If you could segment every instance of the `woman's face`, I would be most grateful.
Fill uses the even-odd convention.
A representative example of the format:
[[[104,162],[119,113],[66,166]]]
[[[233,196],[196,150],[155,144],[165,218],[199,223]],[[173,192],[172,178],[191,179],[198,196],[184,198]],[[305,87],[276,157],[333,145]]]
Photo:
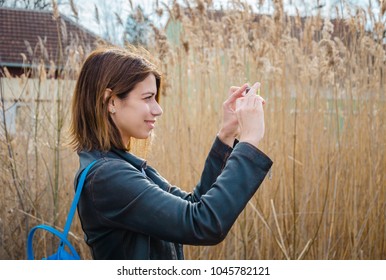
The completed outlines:
[[[155,99],[157,93],[156,80],[154,74],[149,74],[149,76],[144,80],[136,85],[135,87],[128,95],[125,99],[120,99],[114,96],[110,99],[109,108],[110,112],[115,111],[115,113],[110,114],[121,135],[124,144],[128,143],[131,137],[139,139],[145,139],[149,137],[155,126],[156,118],[163,113],[162,109]]]

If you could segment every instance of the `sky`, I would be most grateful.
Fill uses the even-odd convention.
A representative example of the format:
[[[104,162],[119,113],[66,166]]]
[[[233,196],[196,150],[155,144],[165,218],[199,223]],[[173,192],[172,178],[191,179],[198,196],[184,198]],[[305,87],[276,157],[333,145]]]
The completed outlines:
[[[125,22],[131,10],[130,0],[117,0],[113,1],[105,0],[74,0],[76,6],[78,10],[79,18],[79,23],[95,33],[102,36],[106,34],[116,39],[115,43],[121,42],[124,27],[118,24],[117,15]],[[335,6],[341,7],[341,2],[346,2],[353,6],[360,7],[367,10],[370,4],[374,13],[378,15],[379,11],[377,0],[287,0],[283,0],[285,11],[289,14],[296,14],[297,7],[301,15],[314,15],[319,11],[316,7],[318,3],[324,7],[319,10],[323,16],[331,16],[335,10]],[[157,1],[162,8],[162,2],[170,6],[173,0],[131,0],[132,6],[141,5],[146,13],[156,25],[160,26],[164,25],[167,19],[166,16],[159,18],[154,12]],[[258,4],[259,0],[246,0],[257,12],[264,13],[273,13],[273,7],[272,0],[265,0],[263,5],[258,11]],[[73,18],[73,14],[67,0],[56,0],[63,3],[59,6],[60,11],[68,16]],[[213,0],[214,5],[219,8],[220,6],[227,7],[229,0]],[[96,23],[95,8],[97,6],[100,17],[101,24]],[[179,2],[184,2],[181,0],[176,0]]]

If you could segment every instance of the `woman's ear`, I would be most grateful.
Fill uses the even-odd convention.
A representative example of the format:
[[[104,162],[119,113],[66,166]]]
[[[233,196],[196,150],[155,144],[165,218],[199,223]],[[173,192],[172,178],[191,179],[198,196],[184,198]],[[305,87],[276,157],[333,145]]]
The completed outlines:
[[[104,93],[104,100],[103,98],[104,102],[110,98],[112,94],[112,90],[108,88],[107,88]]]
[[[108,99],[108,111],[112,114],[114,114],[116,111],[114,101],[114,96],[112,94],[112,90],[108,88],[105,90],[104,97],[104,101],[105,103]]]

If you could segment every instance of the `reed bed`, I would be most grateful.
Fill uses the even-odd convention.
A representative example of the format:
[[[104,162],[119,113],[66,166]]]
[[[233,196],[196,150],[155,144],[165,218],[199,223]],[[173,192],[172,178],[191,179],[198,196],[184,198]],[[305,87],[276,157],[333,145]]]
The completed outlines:
[[[339,28],[320,16],[304,18],[286,16],[281,1],[274,1],[275,11],[273,15],[255,15],[248,6],[239,1],[233,1],[232,11],[223,11],[220,16],[212,12],[210,1],[187,2],[188,10],[176,4],[164,11],[169,13],[182,30],[176,44],[161,30],[154,27],[154,43],[149,50],[161,68],[165,79],[161,100],[164,113],[158,122],[150,150],[142,155],[170,182],[190,191],[198,181],[206,155],[220,126],[222,102],[227,98],[228,87],[258,80],[262,83],[261,95],[266,99],[265,111],[266,133],[260,148],[274,160],[271,178],[267,178],[240,216],[225,240],[220,245],[208,247],[186,246],[185,251],[187,259],[386,259],[386,174],[385,80],[386,64],[385,46],[382,42],[382,21],[374,22],[375,28],[371,34],[365,30],[366,19],[378,16],[362,17],[361,11],[340,20]],[[43,221],[61,227],[63,223],[73,195],[72,180],[78,164],[76,154],[63,145],[68,117],[71,81],[70,75],[58,80],[48,80],[41,69],[33,79],[19,78],[20,83],[26,79],[35,84],[29,95],[43,94],[38,82],[51,83],[57,95],[45,103],[35,102],[21,124],[21,133],[1,138],[1,179],[2,185],[0,213],[0,259],[25,259],[26,235],[30,227]],[[83,258],[90,258],[77,218],[72,227],[72,238]],[[85,56],[72,57],[68,73],[75,74]],[[38,241],[42,248],[55,246],[51,240],[41,237]],[[6,77],[2,83],[3,89],[11,79]],[[15,94],[22,96],[28,93],[22,91]]]

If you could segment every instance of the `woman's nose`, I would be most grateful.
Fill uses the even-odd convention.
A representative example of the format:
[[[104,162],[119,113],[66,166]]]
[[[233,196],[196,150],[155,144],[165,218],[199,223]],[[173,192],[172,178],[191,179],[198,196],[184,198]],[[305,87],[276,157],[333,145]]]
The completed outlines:
[[[156,102],[155,101],[153,107],[152,105],[152,109],[151,113],[155,116],[159,116],[162,115],[163,111],[160,105]]]

